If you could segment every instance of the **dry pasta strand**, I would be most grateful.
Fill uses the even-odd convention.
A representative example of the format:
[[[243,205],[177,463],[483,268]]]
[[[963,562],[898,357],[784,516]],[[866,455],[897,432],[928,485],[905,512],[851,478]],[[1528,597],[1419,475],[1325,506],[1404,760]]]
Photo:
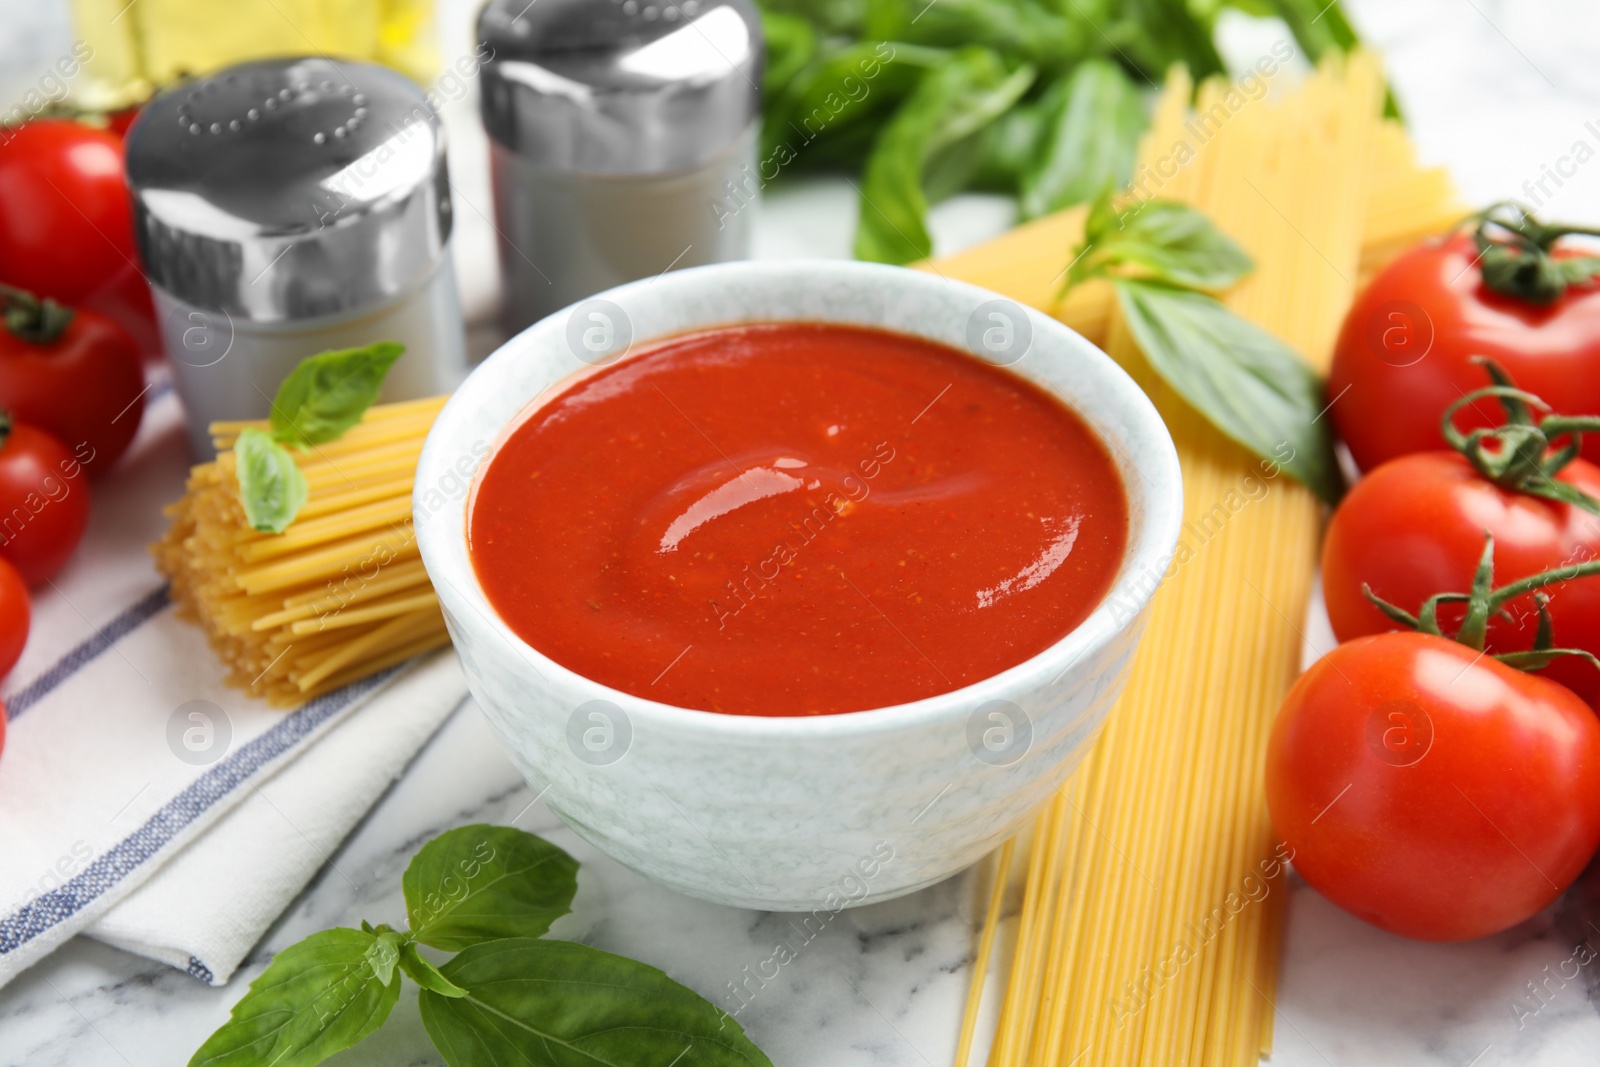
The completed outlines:
[[[975,1034],[982,994],[997,933],[1016,843],[1013,836],[998,850],[989,902],[975,959],[968,999],[965,1008],[954,1067],[967,1067]]]

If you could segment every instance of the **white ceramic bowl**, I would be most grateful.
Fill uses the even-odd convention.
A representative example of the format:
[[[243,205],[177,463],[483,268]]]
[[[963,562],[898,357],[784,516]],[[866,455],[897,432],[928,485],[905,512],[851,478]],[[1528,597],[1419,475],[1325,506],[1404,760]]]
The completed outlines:
[[[732,906],[819,913],[915,891],[965,868],[1013,832],[1078,765],[1123,684],[1151,595],[1166,569],[1179,531],[1182,489],[1176,454],[1163,423],[1141,390],[1110,358],[1061,323],[983,290],[907,269],[834,261],[729,264],[686,270],[612,290],[529,327],[487,359],[448,402],[426,442],[417,474],[415,517],[421,551],[473,692],[517,766],[555,812],[593,845],[646,876],[687,894]],[[631,696],[577,675],[528,646],[499,619],[476,580],[466,542],[467,486],[479,463],[527,409],[623,346],[723,323],[822,320],[884,328],[962,348],[1010,368],[1063,398],[1111,445],[1130,503],[1130,543],[1111,593],[1083,625],[1035,657],[986,680],[940,696],[888,708],[809,718],[746,717],[683,709]],[[606,456],[596,455],[595,477],[606,477]]]

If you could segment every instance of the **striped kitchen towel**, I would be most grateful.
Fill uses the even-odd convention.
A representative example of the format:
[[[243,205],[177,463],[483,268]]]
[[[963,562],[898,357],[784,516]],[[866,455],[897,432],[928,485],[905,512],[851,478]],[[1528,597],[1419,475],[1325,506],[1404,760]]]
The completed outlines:
[[[188,464],[176,400],[167,390],[155,389],[135,449],[93,486],[91,527],[72,563],[48,585],[34,591],[34,625],[24,658],[0,687],[9,717],[0,780],[0,985],[79,932],[180,968],[220,985],[466,694],[459,668],[450,650],[390,670],[285,713],[224,686],[224,671],[197,627],[177,618],[146,548],[164,529],[161,507],[181,494]]]

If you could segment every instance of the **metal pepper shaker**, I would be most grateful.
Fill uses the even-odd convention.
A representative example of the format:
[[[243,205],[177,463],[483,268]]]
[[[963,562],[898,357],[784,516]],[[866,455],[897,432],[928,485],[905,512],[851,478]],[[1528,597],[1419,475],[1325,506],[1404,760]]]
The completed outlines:
[[[213,456],[208,426],[214,420],[265,417],[278,385],[302,358],[324,351],[392,339],[408,347],[385,380],[381,400],[402,400],[449,391],[466,375],[465,334],[449,247],[452,217],[443,126],[418,87],[393,70],[371,64],[306,57],[248,62],[169,90],[145,106],[125,142],[137,240],[196,456]]]
[[[489,57],[482,68],[481,110],[491,149],[491,167],[504,287],[503,324],[511,334],[575,301],[611,286],[678,268],[747,257],[758,188],[756,161],[764,48],[758,13],[746,0],[490,0],[479,17],[480,53]]]

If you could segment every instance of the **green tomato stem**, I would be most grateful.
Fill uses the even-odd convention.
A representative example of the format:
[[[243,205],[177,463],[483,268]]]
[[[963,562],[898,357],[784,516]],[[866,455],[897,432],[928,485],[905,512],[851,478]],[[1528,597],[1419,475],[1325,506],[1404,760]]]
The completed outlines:
[[[1583,432],[1600,432],[1600,416],[1569,416],[1548,414],[1551,408],[1540,397],[1516,388],[1509,375],[1493,361],[1481,356],[1472,358],[1484,368],[1494,384],[1465,395],[1447,407],[1441,417],[1440,428],[1446,444],[1466,458],[1480,475],[1502,488],[1575,506],[1600,516],[1600,501],[1570,484],[1556,481],[1554,476],[1580,454]],[[1497,398],[1507,412],[1506,422],[1495,428],[1480,428],[1464,434],[1455,424],[1456,413],[1480,399]],[[1566,443],[1557,449],[1551,442],[1566,437]],[[1535,422],[1534,412],[1546,413],[1544,418]]]
[[[58,340],[72,322],[75,315],[75,311],[48,298],[41,299],[31,292],[0,283],[0,313],[7,331],[21,340],[40,345],[48,345]]]
[[[1363,585],[1363,595],[1392,621],[1421,633],[1448,638],[1480,652],[1485,648],[1488,622],[1510,601],[1530,593],[1536,594],[1539,621],[1533,649],[1525,652],[1496,653],[1494,657],[1509,666],[1524,670],[1539,670],[1561,657],[1580,656],[1600,669],[1600,660],[1585,650],[1552,647],[1554,639],[1553,626],[1547,607],[1549,598],[1538,592],[1550,586],[1584,577],[1600,575],[1600,559],[1570,564],[1535,574],[1496,589],[1492,587],[1494,540],[1486,531],[1486,544],[1475,571],[1471,593],[1442,593],[1429,597],[1415,617],[1380,598],[1367,585]],[[1441,603],[1467,603],[1465,618],[1454,634],[1445,634],[1438,623],[1438,610]]]
[[[1560,299],[1574,281],[1592,281],[1596,274],[1587,264],[1576,269],[1577,277],[1550,254],[1555,241],[1569,235],[1600,236],[1599,230],[1565,224],[1540,222],[1527,207],[1515,201],[1503,201],[1491,205],[1475,216],[1474,241],[1479,253],[1477,261],[1484,284],[1493,291],[1533,304],[1546,305]]]

